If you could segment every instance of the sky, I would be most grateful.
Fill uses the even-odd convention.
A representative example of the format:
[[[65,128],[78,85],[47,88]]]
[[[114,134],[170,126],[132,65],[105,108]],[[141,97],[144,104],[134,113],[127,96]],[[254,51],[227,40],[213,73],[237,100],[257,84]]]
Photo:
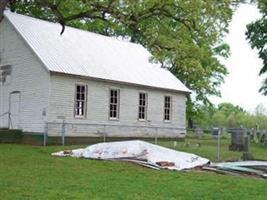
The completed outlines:
[[[229,73],[225,79],[225,83],[221,85],[221,90],[222,98],[209,98],[215,104],[223,102],[229,102],[235,105],[238,105],[251,112],[253,112],[258,104],[263,104],[267,109],[267,95],[266,97],[260,94],[258,91],[261,85],[262,79],[258,74],[263,64],[262,60],[258,58],[257,50],[252,50],[247,40],[245,35],[246,29],[246,25],[255,20],[261,16],[256,6],[245,4],[247,5],[242,5],[236,10],[230,25],[229,29],[229,33],[224,40],[230,45],[231,51],[231,56],[227,59],[222,61],[228,69]]]

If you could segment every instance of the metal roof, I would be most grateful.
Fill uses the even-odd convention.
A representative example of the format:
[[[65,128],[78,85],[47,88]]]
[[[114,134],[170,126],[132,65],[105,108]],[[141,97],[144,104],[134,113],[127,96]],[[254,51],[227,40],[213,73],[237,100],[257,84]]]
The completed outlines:
[[[152,87],[187,92],[191,92],[177,78],[166,69],[164,69],[158,64],[149,62],[151,55],[143,46],[114,38],[66,26],[64,34],[60,35],[61,28],[60,24],[46,21],[18,14],[5,11],[4,15],[10,22],[47,68],[49,71],[69,74],[107,80],[147,86]]]

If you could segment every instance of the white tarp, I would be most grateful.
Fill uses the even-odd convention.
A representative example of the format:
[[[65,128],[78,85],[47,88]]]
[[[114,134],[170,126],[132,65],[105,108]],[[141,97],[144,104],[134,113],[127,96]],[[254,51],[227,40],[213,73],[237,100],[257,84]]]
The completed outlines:
[[[83,149],[79,149],[63,151],[58,152],[51,155],[58,156],[68,156],[86,158],[92,159],[111,160],[123,160],[132,162],[149,167],[157,169],[166,168],[164,169],[180,170],[194,168],[198,166],[202,166],[210,162],[208,159],[200,157],[194,154],[177,151],[160,146],[149,143],[143,141],[136,140],[132,141],[112,142],[94,144]]]

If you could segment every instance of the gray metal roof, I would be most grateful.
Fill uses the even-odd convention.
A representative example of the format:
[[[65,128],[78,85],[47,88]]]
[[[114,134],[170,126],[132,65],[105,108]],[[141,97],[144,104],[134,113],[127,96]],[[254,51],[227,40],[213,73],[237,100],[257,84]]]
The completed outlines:
[[[3,14],[10,22],[33,50],[49,71],[89,77],[93,78],[102,79],[159,88],[186,92],[190,92],[175,76],[165,69],[161,68],[160,64],[150,63],[151,55],[143,46],[114,38],[105,36],[98,34],[69,27],[66,27],[63,35],[59,35],[62,28],[60,24],[49,22],[7,11]]]

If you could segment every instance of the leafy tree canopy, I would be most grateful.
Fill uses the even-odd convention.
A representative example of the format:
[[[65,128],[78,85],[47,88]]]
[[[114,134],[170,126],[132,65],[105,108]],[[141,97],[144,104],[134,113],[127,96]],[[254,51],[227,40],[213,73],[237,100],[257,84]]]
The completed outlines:
[[[246,111],[242,108],[240,106],[236,106],[230,103],[222,103],[218,105],[218,110],[221,111],[227,118],[230,114],[241,113],[245,113]]]
[[[255,108],[255,112],[251,113],[248,112],[239,106],[234,105],[230,103],[222,103],[217,106],[215,106],[209,107],[204,105],[200,107],[201,115],[200,114],[196,120],[198,125],[199,126],[203,128],[208,129],[214,127],[237,128],[241,126],[242,126],[249,129],[257,127],[261,129],[267,129],[267,121],[266,108],[261,104],[260,104]]]
[[[219,87],[228,71],[219,61],[217,57],[222,56],[227,57],[229,54],[229,46],[222,41],[223,36],[228,32],[228,24],[231,19],[234,7],[238,0],[223,0],[219,1],[209,0],[163,0],[99,0],[23,0],[11,5],[17,12],[44,19],[61,23],[64,29],[65,24],[87,30],[110,36],[121,37],[143,45],[150,51],[153,56],[152,60],[160,62],[164,68],[168,68],[190,89],[194,92],[196,97],[194,102],[201,102],[205,104],[209,104],[208,95],[220,95]],[[189,100],[189,114],[195,114],[194,105],[196,104]]]
[[[259,57],[263,60],[263,66],[259,73],[259,75],[266,75],[267,71],[267,1],[265,0],[258,0],[258,7],[261,13],[262,13],[262,17],[254,22],[250,23],[247,27],[247,33],[246,31],[247,38],[250,42],[252,48],[254,48],[258,50]],[[260,89],[260,93],[261,92],[265,95],[267,95],[267,78],[266,76]]]

